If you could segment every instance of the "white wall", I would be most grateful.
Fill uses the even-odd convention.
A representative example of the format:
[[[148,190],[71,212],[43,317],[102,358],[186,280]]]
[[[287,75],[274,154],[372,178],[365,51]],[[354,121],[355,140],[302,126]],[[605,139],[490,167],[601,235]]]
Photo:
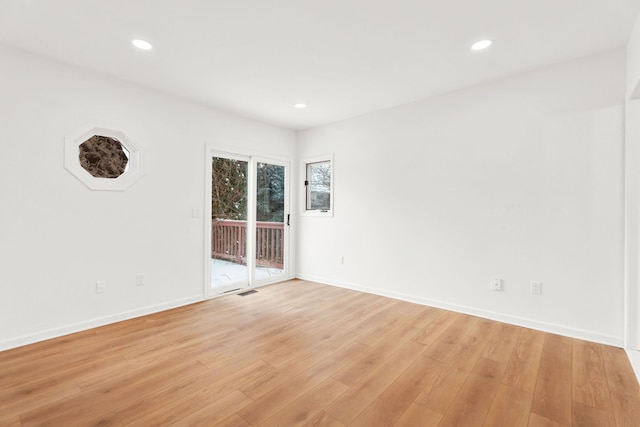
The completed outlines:
[[[627,47],[627,71],[625,137],[625,146],[626,176],[625,180],[626,200],[626,268],[627,298],[626,313],[627,321],[626,340],[625,344],[628,350],[640,351],[640,272],[639,265],[640,253],[639,249],[640,237],[640,95],[638,91],[640,87],[640,15],[635,25]],[[630,357],[639,379],[640,377],[640,352]]]
[[[192,219],[192,208],[204,209],[204,155],[206,141],[227,148],[295,159],[295,133],[209,109],[158,93],[0,47],[0,350],[33,341],[201,299],[204,288],[204,218]],[[63,168],[64,137],[91,122],[111,124],[127,129],[141,149],[141,161],[145,176],[126,192],[91,191]],[[96,280],[107,280],[107,293],[98,295],[95,290]],[[136,287],[135,277],[138,272],[146,275],[146,287]]]
[[[627,94],[631,94],[634,90],[638,91],[640,87],[640,15],[638,15],[631,35],[627,45],[627,73],[626,77],[627,85]],[[640,97],[640,93],[636,93],[635,96]]]
[[[601,342],[623,345],[624,279],[623,160],[625,53],[621,50],[552,67],[300,133],[298,158],[335,153],[335,216],[331,218],[301,217],[299,226],[297,275],[302,277],[444,307]],[[504,292],[497,293],[488,289],[491,276],[504,279]],[[530,280],[543,281],[543,296],[531,296]],[[338,264],[344,254],[345,264]]]

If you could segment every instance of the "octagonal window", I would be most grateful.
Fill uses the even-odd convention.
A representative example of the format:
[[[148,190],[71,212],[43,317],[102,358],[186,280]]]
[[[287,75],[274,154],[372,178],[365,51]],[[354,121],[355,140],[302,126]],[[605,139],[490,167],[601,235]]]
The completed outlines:
[[[130,137],[122,131],[101,127],[91,126],[66,139],[65,148],[65,168],[89,188],[93,190],[115,190],[124,191],[142,177],[139,161],[139,150]]]

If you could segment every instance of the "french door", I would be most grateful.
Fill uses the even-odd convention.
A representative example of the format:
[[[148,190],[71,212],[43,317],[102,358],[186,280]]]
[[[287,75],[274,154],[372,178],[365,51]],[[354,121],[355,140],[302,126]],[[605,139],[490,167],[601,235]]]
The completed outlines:
[[[288,162],[271,159],[208,151],[207,156],[208,187],[207,192],[211,223],[207,233],[210,237],[205,248],[207,252],[207,295],[211,296],[284,280],[287,276],[288,243],[289,237]]]

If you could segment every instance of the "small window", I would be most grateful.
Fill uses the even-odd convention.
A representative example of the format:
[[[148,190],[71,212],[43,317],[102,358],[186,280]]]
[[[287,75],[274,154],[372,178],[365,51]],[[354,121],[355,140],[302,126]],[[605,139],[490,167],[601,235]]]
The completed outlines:
[[[333,181],[332,161],[330,157],[326,156],[319,158],[309,159],[303,163],[305,176],[304,184],[305,192],[305,206],[304,211],[309,214],[316,215],[332,215],[333,194],[333,187],[332,183]]]
[[[113,129],[90,124],[78,130],[65,139],[65,152],[64,165],[67,170],[91,190],[116,191],[125,191],[144,175],[140,166],[140,150],[128,134],[121,130]]]

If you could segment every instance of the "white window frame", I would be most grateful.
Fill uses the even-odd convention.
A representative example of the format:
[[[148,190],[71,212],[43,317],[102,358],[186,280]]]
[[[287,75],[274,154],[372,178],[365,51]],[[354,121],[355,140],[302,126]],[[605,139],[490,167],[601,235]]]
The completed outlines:
[[[64,164],[66,169],[88,188],[92,190],[115,191],[125,191],[143,177],[144,173],[141,167],[140,156],[140,149],[138,143],[131,138],[130,133],[117,128],[90,124],[68,136],[65,140]],[[86,170],[82,166],[79,159],[80,145],[95,135],[99,135],[116,139],[128,153],[128,161],[127,168],[123,174],[116,178],[98,178],[93,176]]]
[[[300,197],[301,215],[304,216],[327,217],[333,217],[335,207],[334,188],[335,166],[333,154],[328,154],[326,155],[318,156],[306,158],[301,161],[299,171],[300,175]],[[317,163],[329,161],[331,167],[330,188],[329,194],[330,206],[328,210],[317,210],[307,209],[307,202],[308,190],[305,182],[307,179],[307,168],[309,164]]]

